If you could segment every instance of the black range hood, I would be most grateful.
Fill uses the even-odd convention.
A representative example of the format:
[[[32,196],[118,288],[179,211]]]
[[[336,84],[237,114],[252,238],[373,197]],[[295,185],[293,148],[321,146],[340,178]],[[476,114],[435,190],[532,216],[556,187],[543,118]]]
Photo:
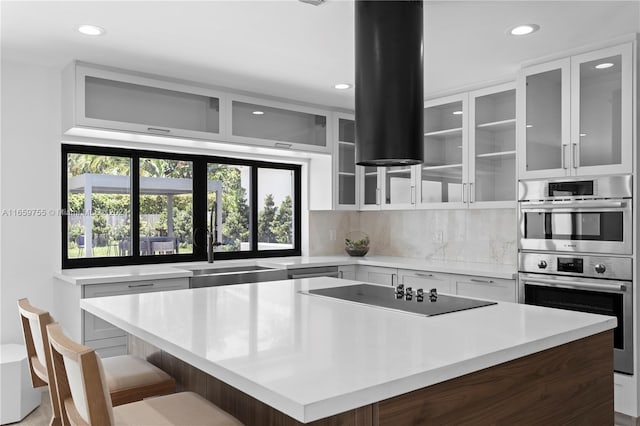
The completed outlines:
[[[419,164],[423,162],[423,5],[422,0],[375,1],[355,0],[355,64],[356,68],[355,89],[356,129],[356,164],[368,166],[393,166]]]

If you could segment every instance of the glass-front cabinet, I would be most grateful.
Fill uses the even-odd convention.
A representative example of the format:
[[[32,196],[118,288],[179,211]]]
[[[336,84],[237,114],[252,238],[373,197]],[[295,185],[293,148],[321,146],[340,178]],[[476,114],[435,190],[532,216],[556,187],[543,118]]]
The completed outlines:
[[[510,83],[500,86],[471,92],[469,102],[470,110],[469,141],[469,203],[480,205],[490,203],[497,208],[497,203],[506,203],[505,207],[512,206],[516,198],[516,149],[515,84]]]
[[[162,80],[143,75],[125,73],[107,68],[85,65],[74,62],[63,71],[63,130],[74,135],[73,128],[94,129],[156,135],[205,139],[219,139],[223,131],[222,125],[224,113],[220,111],[223,94],[212,90],[171,81]]]
[[[467,202],[466,189],[468,183],[467,176],[467,152],[468,130],[466,122],[468,113],[468,95],[462,94],[426,102],[424,110],[424,161],[417,175],[417,205],[421,207],[439,207],[443,208],[462,207]]]
[[[514,207],[516,198],[516,150],[515,83],[509,83],[426,102],[424,112],[424,165],[417,166],[416,187],[418,208]]]
[[[519,178],[531,178],[619,173],[630,173],[632,166],[632,45],[629,43],[525,68],[520,75],[518,99],[520,112],[518,122]]]
[[[258,99],[236,96],[229,96],[227,109],[230,113],[229,133],[228,138],[234,142],[259,144],[284,149],[295,149],[331,153],[330,137],[329,112],[313,108],[298,106],[292,109],[292,105]]]
[[[334,150],[335,190],[334,191],[335,197],[334,204],[337,210],[355,210],[357,207],[357,184],[355,158],[355,123],[353,115],[336,113],[334,130],[336,143]]]
[[[381,209],[413,209],[416,203],[415,195],[416,193],[414,173],[415,167],[411,166],[399,166],[395,167],[382,167],[380,171],[380,180],[382,181],[381,196],[382,197],[381,204]]]
[[[357,173],[359,177],[360,187],[359,186],[360,198],[359,210],[379,210],[381,207],[381,175],[382,173],[381,168],[373,166],[356,166]]]

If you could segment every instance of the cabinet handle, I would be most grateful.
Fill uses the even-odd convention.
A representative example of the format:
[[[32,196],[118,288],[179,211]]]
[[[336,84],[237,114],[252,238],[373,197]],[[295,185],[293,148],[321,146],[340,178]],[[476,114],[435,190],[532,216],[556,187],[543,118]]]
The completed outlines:
[[[339,279],[340,277],[342,280],[343,276],[343,271],[338,271],[339,275]]]
[[[415,273],[416,276],[421,277],[431,277],[435,276],[433,274],[421,273]]]
[[[475,196],[473,188],[474,184],[472,181],[470,184],[469,182],[469,197],[470,203],[474,203],[475,201]]]
[[[376,205],[380,205],[380,188],[376,188]]]
[[[391,285],[394,286],[397,281],[397,274],[393,273],[392,275],[391,273]]]
[[[156,128],[152,127],[148,127],[148,131],[158,133],[162,133],[164,134],[169,133],[172,131],[168,129]]]
[[[566,162],[566,156],[565,152],[568,145],[566,144],[562,144],[561,147],[561,166],[563,169],[567,169]]]
[[[142,284],[129,284],[128,287],[131,288],[149,287],[155,286],[154,285],[154,283],[146,283]]]
[[[292,144],[290,143],[286,143],[276,142],[275,145],[275,147],[281,148],[285,148],[288,149],[292,147]]]
[[[415,205],[415,186],[411,186],[410,198],[412,206],[414,203]]]
[[[472,282],[483,283],[491,284],[495,282],[493,280],[489,280],[477,279],[473,278],[469,280]]]
[[[572,146],[572,153],[573,167],[577,169],[579,166],[579,161],[578,148],[577,143],[573,143]]]
[[[463,203],[467,203],[466,190],[466,183],[462,183],[462,201]]]

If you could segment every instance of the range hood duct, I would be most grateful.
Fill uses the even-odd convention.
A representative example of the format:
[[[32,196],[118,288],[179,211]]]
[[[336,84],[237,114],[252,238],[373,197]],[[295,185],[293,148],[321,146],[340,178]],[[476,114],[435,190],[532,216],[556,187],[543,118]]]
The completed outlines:
[[[423,4],[421,0],[375,1],[355,0],[355,59],[356,71],[355,86],[356,132],[356,164],[368,166],[393,166],[419,164],[424,160],[423,133]]]

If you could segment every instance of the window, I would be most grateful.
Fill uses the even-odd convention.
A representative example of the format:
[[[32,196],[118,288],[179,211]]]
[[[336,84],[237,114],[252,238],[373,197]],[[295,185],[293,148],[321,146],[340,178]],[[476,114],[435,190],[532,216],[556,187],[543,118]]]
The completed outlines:
[[[186,253],[193,253],[193,163],[189,161],[155,158],[140,158],[139,163],[139,211],[139,231],[140,237],[139,246],[141,255],[156,255]]]
[[[293,248],[293,223],[292,206],[294,194],[295,177],[292,170],[280,169],[258,168],[258,250],[280,250]]]
[[[208,233],[213,239],[216,259],[230,259],[300,255],[300,213],[301,166],[257,161],[107,148],[63,145],[62,206],[67,212],[62,221],[62,266],[67,268],[206,260]]]

